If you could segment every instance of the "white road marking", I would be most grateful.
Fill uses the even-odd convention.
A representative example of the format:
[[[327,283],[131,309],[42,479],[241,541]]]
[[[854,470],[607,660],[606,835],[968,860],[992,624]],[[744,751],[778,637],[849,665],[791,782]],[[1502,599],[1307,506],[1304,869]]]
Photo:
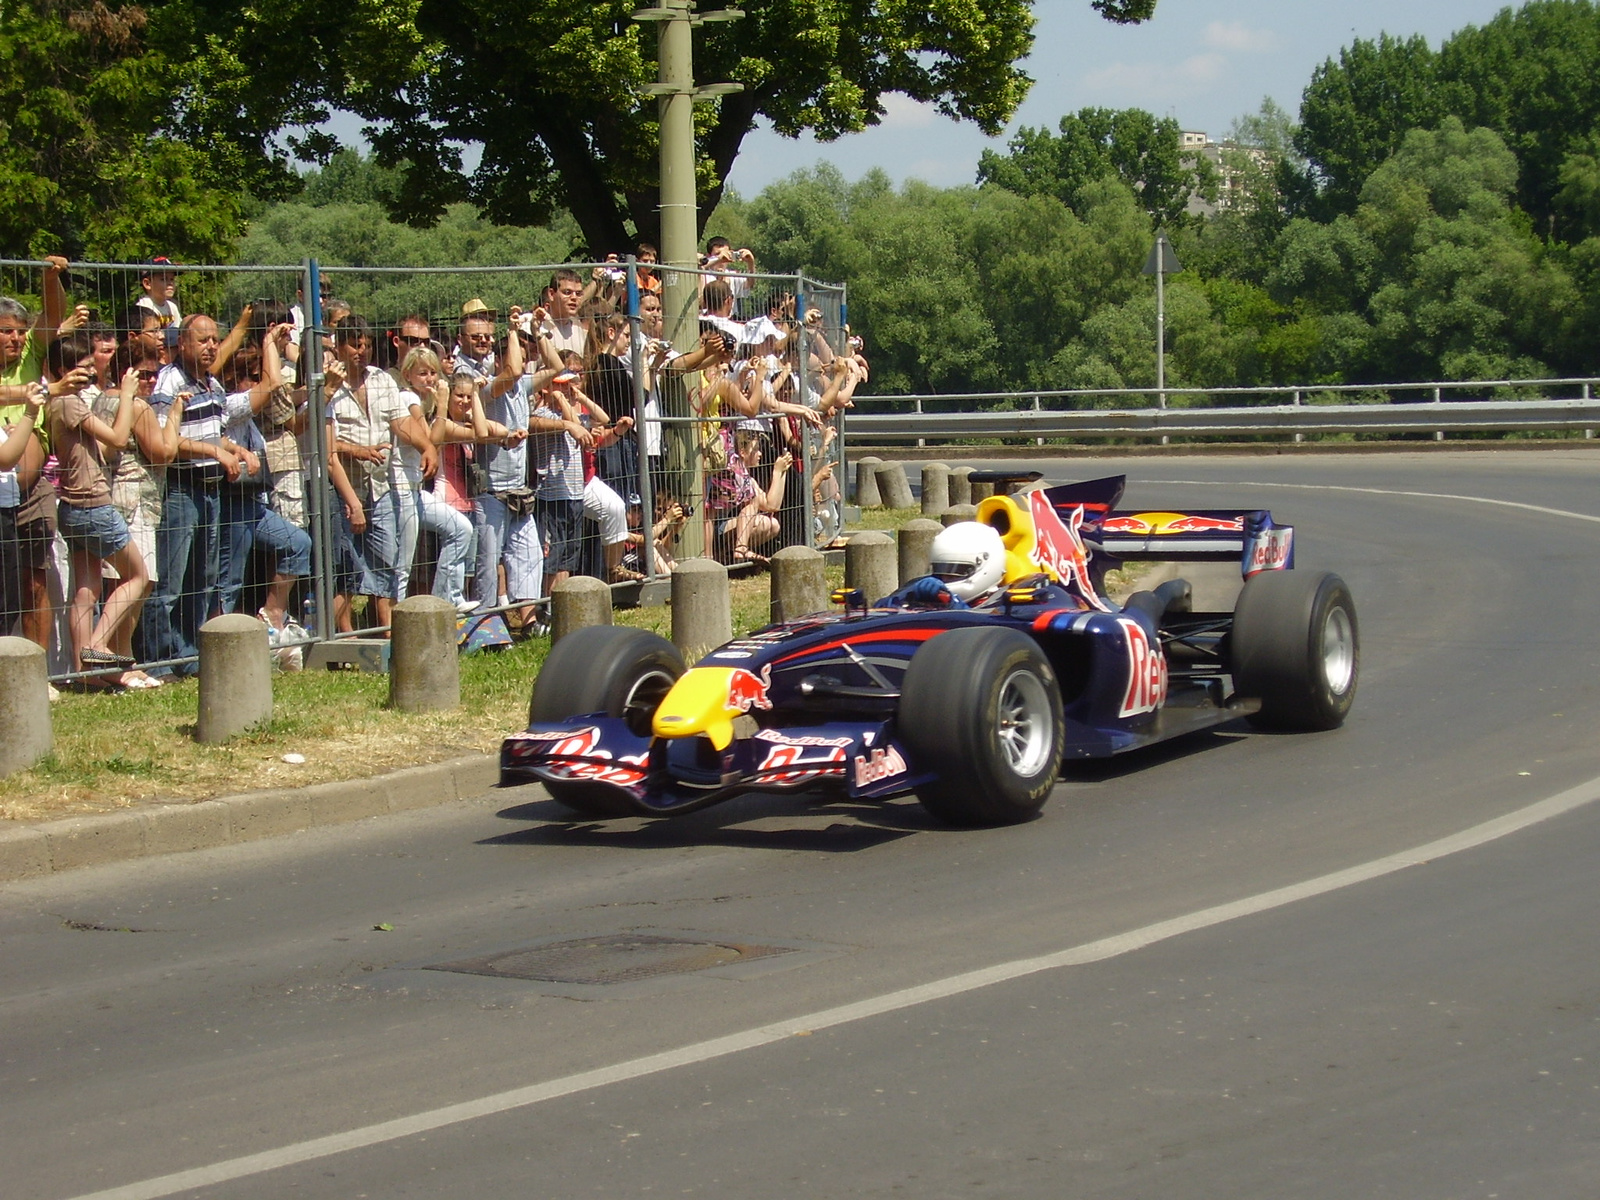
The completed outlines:
[[[1147,482],[1165,485],[1194,486],[1224,486],[1230,488],[1278,488],[1298,490],[1327,491],[1401,497],[1457,501],[1503,507],[1600,524],[1600,516],[1586,514],[1543,506],[1488,497],[1342,485],[1328,485],[1258,481],[1243,482],[1232,480],[1192,480],[1160,479]]]
[[[407,1137],[468,1121],[778,1043],[789,1038],[968,993],[1038,973],[1115,958],[1162,941],[1322,895],[1484,845],[1600,800],[1599,777],[1542,801],[1435,841],[1342,870],[1049,954],[1012,961],[658,1053],[332,1135],[80,1196],[73,1200],[152,1200]]]

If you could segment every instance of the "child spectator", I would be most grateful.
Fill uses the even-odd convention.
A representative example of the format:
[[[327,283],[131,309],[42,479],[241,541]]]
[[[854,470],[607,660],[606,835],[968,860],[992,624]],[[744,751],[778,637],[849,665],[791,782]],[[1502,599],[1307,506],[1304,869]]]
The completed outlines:
[[[152,313],[157,317],[160,328],[179,325],[182,320],[182,314],[174,299],[176,279],[172,261],[167,256],[154,256],[145,263],[146,269],[140,274],[140,286],[144,293],[136,302],[136,306]]]

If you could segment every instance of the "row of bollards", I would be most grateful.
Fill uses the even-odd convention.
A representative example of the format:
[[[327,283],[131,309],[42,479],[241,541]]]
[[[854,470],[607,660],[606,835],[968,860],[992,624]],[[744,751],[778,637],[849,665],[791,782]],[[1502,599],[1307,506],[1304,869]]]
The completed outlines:
[[[927,463],[922,468],[920,509],[924,516],[941,519],[949,508],[975,504],[995,493],[993,482],[972,481],[973,468],[966,466],[951,467],[942,463]],[[904,464],[892,461],[886,462],[873,456],[865,456],[855,461],[855,503],[863,508],[881,507],[904,508],[916,506],[917,502],[912,495]]]

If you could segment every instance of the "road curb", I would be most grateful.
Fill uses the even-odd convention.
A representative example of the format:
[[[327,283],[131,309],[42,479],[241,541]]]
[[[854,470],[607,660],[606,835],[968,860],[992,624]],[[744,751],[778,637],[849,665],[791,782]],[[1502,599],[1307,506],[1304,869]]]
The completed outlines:
[[[0,825],[0,882],[14,882],[87,866],[245,842],[457,801],[485,792],[499,780],[498,756],[491,753],[409,768],[378,777],[251,792],[197,803],[171,803],[39,823]]]

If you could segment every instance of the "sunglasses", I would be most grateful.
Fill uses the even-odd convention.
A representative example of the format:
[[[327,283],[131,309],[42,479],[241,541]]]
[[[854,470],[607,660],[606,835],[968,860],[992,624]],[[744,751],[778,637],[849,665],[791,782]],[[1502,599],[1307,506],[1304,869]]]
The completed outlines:
[[[431,339],[427,337],[410,336],[397,334],[396,337],[398,341],[410,347],[424,346],[429,344]]]
[[[139,380],[145,382],[154,382],[159,376],[159,370],[151,370],[149,371],[141,370],[136,372]]]

